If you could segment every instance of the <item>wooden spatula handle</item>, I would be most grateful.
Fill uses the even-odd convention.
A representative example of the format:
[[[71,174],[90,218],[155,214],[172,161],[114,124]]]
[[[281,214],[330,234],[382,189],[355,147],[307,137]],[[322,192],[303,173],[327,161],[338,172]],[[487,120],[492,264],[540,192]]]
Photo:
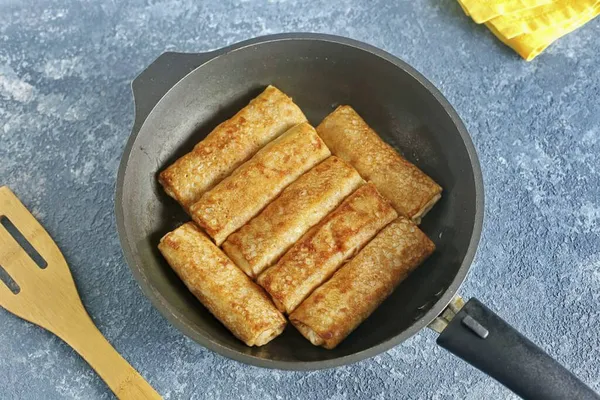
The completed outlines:
[[[71,317],[67,329],[58,329],[55,333],[66,342],[83,357],[113,391],[117,398],[126,400],[149,399],[161,399],[161,397],[150,385],[111,345],[97,328],[84,310],[75,318]]]
[[[96,327],[82,304],[66,261],[59,249],[45,230],[7,186],[0,187],[0,217],[6,217],[46,263],[46,269],[39,266],[7,228],[0,226],[0,264],[16,283],[20,290],[16,293],[10,291],[7,286],[0,282],[0,306],[20,317],[44,328],[57,335],[77,351],[102,378],[119,399],[161,399],[159,395],[139,374],[108,342]]]

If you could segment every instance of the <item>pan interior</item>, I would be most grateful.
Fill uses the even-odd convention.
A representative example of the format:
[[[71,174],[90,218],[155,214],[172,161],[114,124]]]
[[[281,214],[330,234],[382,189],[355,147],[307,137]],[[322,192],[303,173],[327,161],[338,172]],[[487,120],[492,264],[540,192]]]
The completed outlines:
[[[123,177],[122,207],[125,238],[131,251],[129,257],[144,289],[154,295],[158,308],[177,326],[198,342],[212,349],[244,361],[284,368],[314,362],[322,366],[335,365],[337,359],[361,352],[366,357],[374,354],[372,348],[391,340],[405,339],[428,322],[422,319],[459,275],[476,223],[476,180],[468,151],[456,125],[437,99],[413,76],[388,60],[363,49],[334,42],[313,40],[288,40],[255,44],[226,53],[195,70],[173,88],[150,113],[133,144]],[[315,126],[339,104],[350,104],[389,143],[444,187],[443,198],[424,219],[421,227],[437,246],[435,254],[403,283],[383,305],[336,349],[330,350],[314,347],[291,326],[278,338],[262,348],[249,348],[232,336],[189,292],[160,255],[156,246],[163,235],[189,219],[178,204],[167,196],[157,182],[157,173],[188,151],[217,125],[234,114],[269,84],[273,84],[292,97]]]

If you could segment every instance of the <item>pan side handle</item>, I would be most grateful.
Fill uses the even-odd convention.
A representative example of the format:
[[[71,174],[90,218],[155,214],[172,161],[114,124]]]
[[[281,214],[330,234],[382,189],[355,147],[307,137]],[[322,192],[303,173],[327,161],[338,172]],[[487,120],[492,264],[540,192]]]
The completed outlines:
[[[600,396],[540,348],[522,335],[514,328],[475,298],[470,299],[464,306],[459,296],[449,307],[430,327],[440,333],[436,343],[497,380],[511,390],[525,399],[542,400],[562,400],[566,399],[599,400]]]
[[[133,80],[131,85],[133,94],[135,111],[135,119],[132,131],[135,133],[139,130],[151,111],[163,96],[178,82],[185,76],[196,68],[219,55],[222,52],[216,51],[201,53],[189,53],[167,52],[162,54],[144,70]]]

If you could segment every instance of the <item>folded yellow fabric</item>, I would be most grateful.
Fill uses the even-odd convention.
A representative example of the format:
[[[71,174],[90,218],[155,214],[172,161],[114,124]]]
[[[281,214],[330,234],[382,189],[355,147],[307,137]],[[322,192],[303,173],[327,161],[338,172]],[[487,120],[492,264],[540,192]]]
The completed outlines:
[[[600,2],[600,0],[555,0],[550,4],[541,6],[496,17],[488,21],[487,24],[493,26],[494,30],[507,39],[511,39],[520,35],[532,33],[558,27],[562,28],[571,24],[583,18],[593,12]]]
[[[500,40],[513,49],[527,61],[531,61],[557,39],[573,31],[582,26],[600,14],[600,3],[597,3],[594,8],[583,13],[579,17],[542,30],[538,30],[532,33],[523,34],[509,39],[503,35],[490,23],[485,24]]]
[[[551,3],[553,0],[458,0],[464,10],[476,23],[480,24],[499,16],[532,8]]]

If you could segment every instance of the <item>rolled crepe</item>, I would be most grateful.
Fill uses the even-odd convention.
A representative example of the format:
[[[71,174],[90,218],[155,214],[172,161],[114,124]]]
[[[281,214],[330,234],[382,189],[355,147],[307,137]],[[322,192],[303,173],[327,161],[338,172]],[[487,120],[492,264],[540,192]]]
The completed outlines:
[[[163,236],[158,247],[173,269],[189,289],[212,314],[220,321],[238,338],[249,346],[262,346],[280,334],[286,325],[286,320],[269,299],[267,294],[228,259],[197,226],[190,222]]]
[[[260,212],[265,206],[282,192],[284,188],[305,172],[329,156],[329,150],[317,134],[314,128],[307,123],[302,123],[292,128],[262,149],[253,157],[237,169],[228,177],[201,197],[199,201],[193,204],[190,209],[191,216],[215,241],[219,246],[231,234]]]
[[[194,147],[193,151],[183,156],[170,166],[159,174],[159,180],[168,194],[179,202],[186,210],[206,192],[227,176],[236,168],[248,159],[266,144],[297,124],[306,121],[306,117],[290,98],[273,86],[268,86],[262,93],[230,119],[220,124],[203,140]]]
[[[336,272],[331,279],[312,293],[290,316],[290,321],[312,344],[330,349],[334,348],[344,339],[378,307],[393,291],[402,280],[434,251],[435,246],[413,222],[404,217],[400,217],[384,229],[351,260]]]
[[[399,155],[396,150],[382,140],[350,106],[341,106],[325,118],[317,128],[318,133],[330,149],[332,153],[350,163],[367,180],[373,182],[381,193],[390,200],[398,213],[411,218],[414,222],[419,223],[421,219],[441,197],[442,188],[433,180],[414,165]]]
[[[311,227],[317,223],[337,206],[363,182],[361,177],[355,169],[337,157],[331,157],[311,169],[286,188],[278,198],[271,203],[257,216],[229,237],[223,244],[223,249],[230,258],[253,279],[266,268],[271,265]]]
[[[280,259],[278,263],[259,276],[257,282],[267,290],[278,309],[289,314],[315,289],[328,279],[342,264],[370,240],[382,228],[397,217],[397,213],[385,198],[377,190],[373,184],[366,184],[358,189],[335,210],[313,228]]]

